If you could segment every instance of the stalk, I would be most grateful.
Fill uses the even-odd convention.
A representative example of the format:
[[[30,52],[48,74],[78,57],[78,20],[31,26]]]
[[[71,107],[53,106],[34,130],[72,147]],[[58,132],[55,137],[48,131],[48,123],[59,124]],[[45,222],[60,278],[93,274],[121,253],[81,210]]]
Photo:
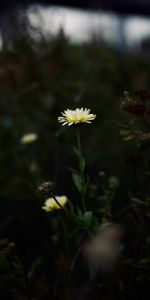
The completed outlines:
[[[77,140],[77,147],[79,154],[78,159],[79,157],[79,169],[81,181],[81,198],[83,210],[85,213],[86,209],[85,196],[85,184],[84,173],[84,169],[82,165],[82,156],[83,158],[82,154],[81,143],[80,132],[78,128],[77,128],[76,132]]]

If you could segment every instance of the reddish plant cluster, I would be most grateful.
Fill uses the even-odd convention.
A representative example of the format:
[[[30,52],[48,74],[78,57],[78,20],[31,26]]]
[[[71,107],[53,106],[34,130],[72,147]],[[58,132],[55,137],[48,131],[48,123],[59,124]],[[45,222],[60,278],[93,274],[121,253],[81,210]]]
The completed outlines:
[[[141,157],[137,155],[131,155],[133,154],[126,156],[125,160],[127,164],[134,166],[140,165],[139,164],[141,160]]]
[[[135,95],[142,101],[144,101],[148,99],[150,99],[150,95],[148,91],[143,89],[135,91]]]
[[[124,107],[124,111],[125,110],[130,113],[133,113],[137,115],[142,115],[144,114],[146,109],[145,110],[145,105],[143,104],[136,104],[130,103],[132,104],[128,104]]]
[[[137,99],[135,101],[133,96],[133,99],[129,94],[128,92],[124,92],[124,94],[123,109],[129,113],[134,114],[139,116],[143,116],[144,113],[148,113],[149,115],[149,111],[145,102],[148,99],[150,99],[150,93],[146,90],[142,89],[134,92],[134,96],[135,95]],[[141,102],[143,103],[140,103]]]

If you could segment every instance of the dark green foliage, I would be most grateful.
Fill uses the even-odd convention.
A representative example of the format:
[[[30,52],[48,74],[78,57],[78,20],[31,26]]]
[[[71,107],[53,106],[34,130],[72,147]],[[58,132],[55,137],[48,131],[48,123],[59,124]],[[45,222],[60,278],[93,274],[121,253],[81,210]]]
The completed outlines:
[[[149,177],[145,170],[143,162],[143,154],[149,156],[149,148],[144,148],[142,155],[136,145],[123,143],[119,133],[123,120],[120,110],[120,97],[124,90],[135,90],[150,87],[150,78],[149,74],[150,64],[149,60],[140,55],[127,54],[123,56],[115,50],[103,47],[94,39],[84,45],[72,45],[62,33],[48,41],[43,40],[36,42],[26,37],[19,40],[15,40],[11,48],[0,51],[0,62],[1,66],[0,77],[0,193],[1,208],[0,213],[0,284],[2,299],[34,300],[57,299],[74,299],[79,292],[80,300],[84,289],[90,294],[89,298],[97,299],[100,292],[102,299],[123,299],[135,297],[139,299],[148,292],[150,276],[150,253],[149,230],[150,222]],[[123,234],[117,238],[124,246],[120,259],[115,271],[110,274],[103,274],[99,273],[94,282],[89,282],[89,274],[88,265],[84,256],[83,246],[89,238],[102,223],[120,223]],[[98,116],[92,125],[81,126],[82,155],[76,146],[75,135],[75,128],[60,127],[56,119],[65,108],[88,107]],[[72,215],[76,214],[77,218],[66,217],[65,211],[55,211],[51,213],[47,213],[41,209],[46,198],[51,196],[52,192],[57,195],[67,195],[70,201],[67,206]],[[38,139],[32,144],[21,144],[20,140],[23,135],[32,132],[37,133]],[[47,186],[39,193],[39,186],[42,182],[52,182],[52,187]],[[87,208],[85,212],[81,203],[81,197],[86,199]],[[118,186],[114,186],[116,175],[119,179]],[[114,120],[119,126],[114,125]],[[83,294],[82,299],[87,299]]]

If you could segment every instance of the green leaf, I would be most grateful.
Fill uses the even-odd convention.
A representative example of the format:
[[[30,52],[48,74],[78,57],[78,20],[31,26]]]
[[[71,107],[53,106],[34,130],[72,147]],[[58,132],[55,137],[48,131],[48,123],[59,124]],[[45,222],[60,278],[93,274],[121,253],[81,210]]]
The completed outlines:
[[[89,227],[92,221],[93,216],[93,212],[92,211],[88,211],[84,213],[84,222],[87,227]]]
[[[78,149],[74,146],[73,145],[73,149],[76,155],[79,157],[81,156],[81,154]]]
[[[83,218],[83,213],[81,209],[77,206],[77,213],[80,218]]]
[[[81,171],[84,172],[85,166],[85,159],[84,158],[76,147],[75,146],[73,147],[74,151],[78,157],[79,159]]]
[[[81,171],[84,172],[85,168],[85,161],[84,157],[81,157],[80,159],[80,163]]]
[[[77,173],[79,172],[74,169],[69,167],[68,168],[71,172],[76,174],[79,175],[81,174]]]
[[[82,190],[82,183],[81,176],[75,173],[72,173],[72,177],[75,185],[79,192],[83,191]]]

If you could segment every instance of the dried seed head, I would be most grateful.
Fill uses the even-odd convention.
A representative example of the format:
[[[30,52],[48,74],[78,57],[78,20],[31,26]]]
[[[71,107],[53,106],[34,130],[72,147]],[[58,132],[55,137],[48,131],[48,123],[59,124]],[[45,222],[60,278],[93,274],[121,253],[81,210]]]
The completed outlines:
[[[37,188],[38,195],[39,194],[43,196],[46,196],[52,192],[54,188],[54,183],[50,181],[45,181],[41,183]]]

